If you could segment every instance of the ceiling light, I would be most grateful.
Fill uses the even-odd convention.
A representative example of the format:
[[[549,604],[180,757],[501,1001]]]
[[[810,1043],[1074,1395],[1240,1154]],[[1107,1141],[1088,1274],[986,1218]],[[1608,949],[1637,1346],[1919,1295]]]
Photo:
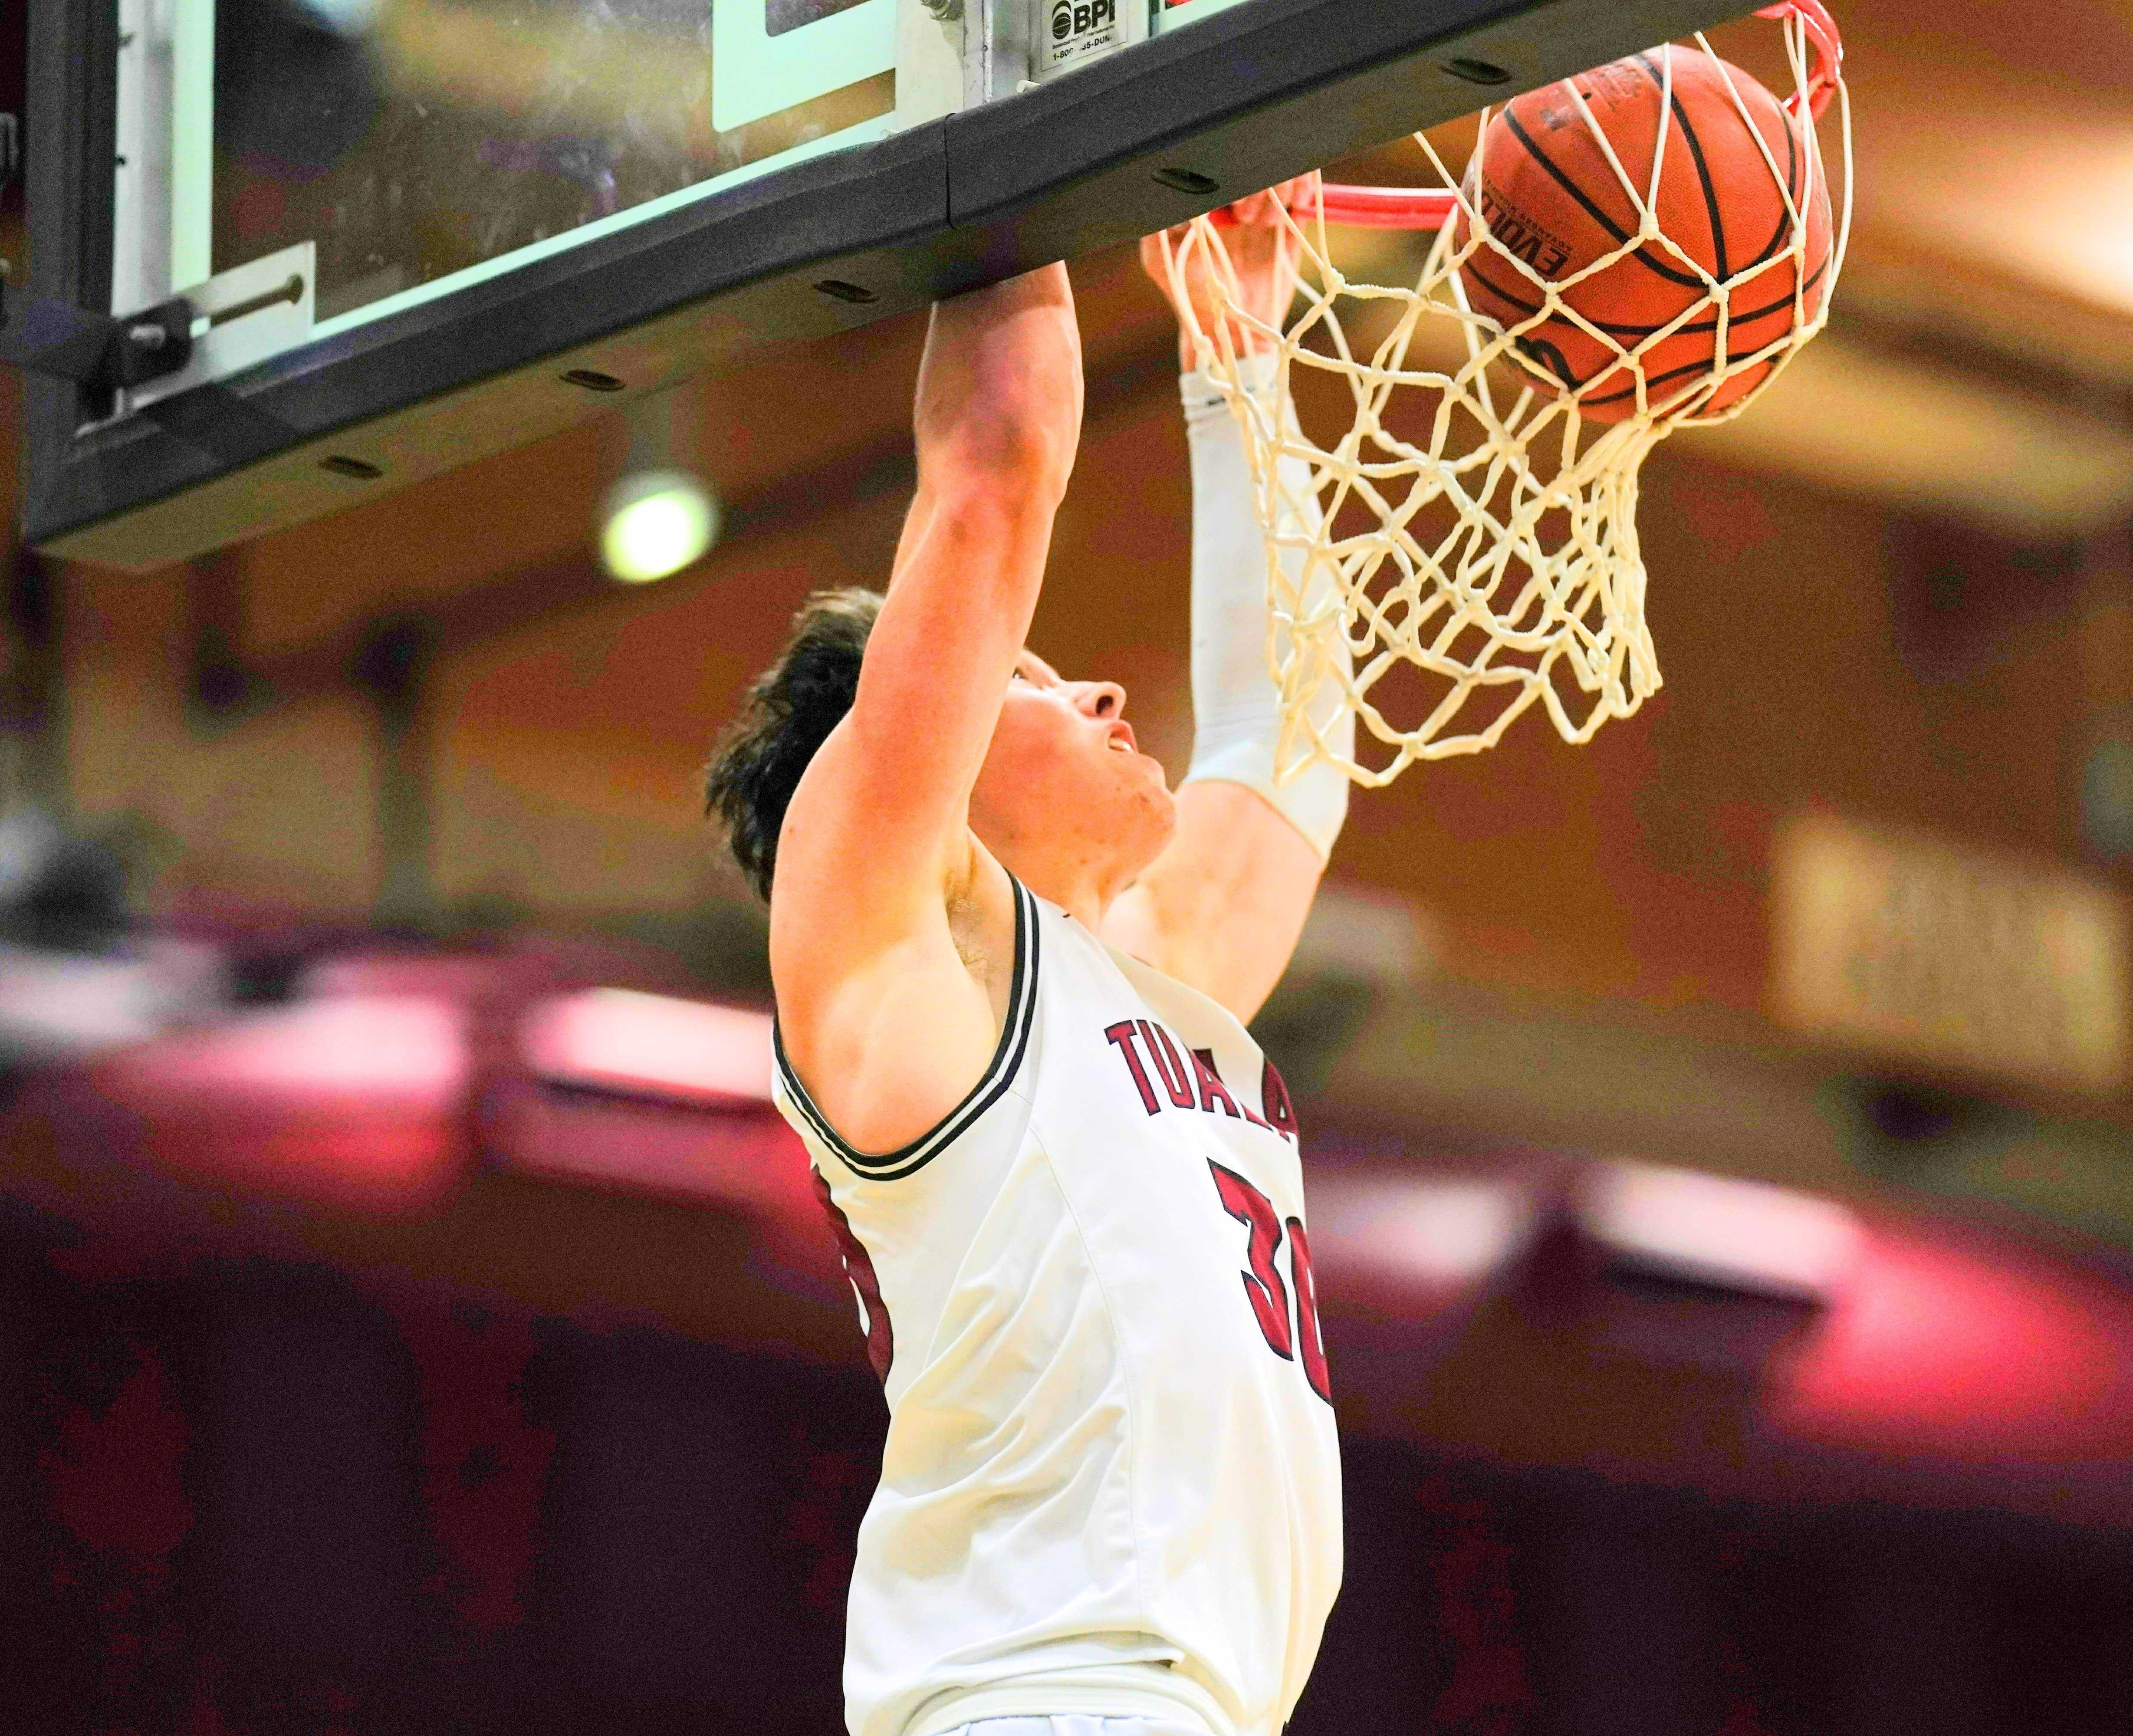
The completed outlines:
[[[697,478],[679,470],[659,470],[627,475],[610,489],[604,501],[599,546],[603,567],[612,577],[627,583],[643,583],[662,579],[697,561],[715,544],[720,531],[720,514],[719,504]]]
[[[718,499],[696,474],[696,406],[694,389],[683,383],[645,393],[629,403],[619,419],[628,444],[619,478],[602,502],[599,552],[609,575],[622,582],[640,584],[665,578],[696,562],[713,547],[720,533],[721,513]]]

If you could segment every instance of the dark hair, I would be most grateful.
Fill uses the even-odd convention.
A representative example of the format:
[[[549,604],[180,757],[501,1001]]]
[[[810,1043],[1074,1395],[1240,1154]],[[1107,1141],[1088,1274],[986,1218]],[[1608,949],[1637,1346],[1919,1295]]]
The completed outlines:
[[[723,824],[732,853],[753,888],[768,901],[780,831],[791,798],[815,753],[853,704],[865,647],[883,600],[878,592],[853,587],[814,593],[795,615],[790,637],[777,659],[749,685],[741,712],[720,735],[705,770],[705,812]]]

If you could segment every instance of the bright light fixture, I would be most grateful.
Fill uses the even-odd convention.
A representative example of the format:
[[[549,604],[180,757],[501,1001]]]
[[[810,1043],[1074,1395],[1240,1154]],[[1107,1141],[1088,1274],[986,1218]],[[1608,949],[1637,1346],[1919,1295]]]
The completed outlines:
[[[1853,1213],[1834,1202],[1763,1183],[1627,1160],[1596,1165],[1585,1175],[1577,1208],[1584,1232],[1622,1265],[1652,1275],[1753,1295],[1813,1303],[1827,1303],[1855,1266],[1863,1236]]]
[[[518,1035],[522,1054],[534,1073],[546,1080],[577,1087],[713,1105],[769,1102],[773,1050],[771,1018],[747,1010],[611,987],[599,987],[550,998],[532,1008]]]
[[[696,562],[712,547],[719,535],[720,514],[718,503],[696,478],[678,470],[638,471],[623,477],[610,490],[604,504],[599,551],[603,566],[612,577],[627,583],[645,583],[664,578]]]

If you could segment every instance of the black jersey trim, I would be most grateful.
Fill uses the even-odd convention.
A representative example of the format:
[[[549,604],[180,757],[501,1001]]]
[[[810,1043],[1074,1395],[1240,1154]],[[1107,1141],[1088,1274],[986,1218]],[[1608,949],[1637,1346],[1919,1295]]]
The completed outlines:
[[[892,1180],[908,1176],[924,1166],[975,1124],[1005,1092],[1019,1069],[1033,1026],[1040,932],[1033,895],[1010,875],[1015,896],[1015,955],[1007,1013],[995,1050],[984,1075],[961,1103],[929,1131],[893,1152],[863,1154],[842,1139],[811,1099],[789,1063],[774,1020],[773,1046],[778,1074],[788,1096],[814,1133],[854,1172],[868,1179]]]

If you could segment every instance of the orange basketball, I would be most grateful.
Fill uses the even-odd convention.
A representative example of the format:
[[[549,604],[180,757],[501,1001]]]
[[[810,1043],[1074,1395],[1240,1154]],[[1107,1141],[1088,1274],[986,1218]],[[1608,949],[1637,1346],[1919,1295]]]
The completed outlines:
[[[1519,96],[1491,118],[1479,153],[1478,205],[1490,234],[1528,269],[1485,245],[1460,268],[1471,307],[1510,328],[1534,320],[1544,305],[1541,279],[1558,284],[1632,242],[1640,226],[1636,201],[1651,192],[1667,55],[1672,64],[1672,110],[1654,205],[1659,229],[1694,263],[1730,287],[1726,359],[1735,363],[1782,338],[1794,327],[1797,273],[1805,271],[1800,320],[1813,319],[1825,296],[1832,226],[1827,181],[1798,121],[1752,76],[1702,51],[1668,45]],[[1650,240],[1562,292],[1562,301],[1628,352],[1705,299],[1711,288],[1684,258]],[[1577,394],[1584,415],[1603,422],[1620,421],[1636,409],[1635,377],[1620,352],[1558,313],[1514,337],[1526,361]],[[1720,342],[1717,308],[1707,306],[1641,357],[1649,404],[1659,407],[1691,389],[1713,371]],[[1753,389],[1773,365],[1768,361],[1726,379],[1702,408],[1719,409]],[[1570,93],[1574,84],[1620,164],[1620,176]],[[1455,239],[1464,246],[1470,226],[1462,210]],[[1804,224],[1803,247],[1795,254],[1796,229]],[[1787,187],[1801,223],[1787,210]]]

